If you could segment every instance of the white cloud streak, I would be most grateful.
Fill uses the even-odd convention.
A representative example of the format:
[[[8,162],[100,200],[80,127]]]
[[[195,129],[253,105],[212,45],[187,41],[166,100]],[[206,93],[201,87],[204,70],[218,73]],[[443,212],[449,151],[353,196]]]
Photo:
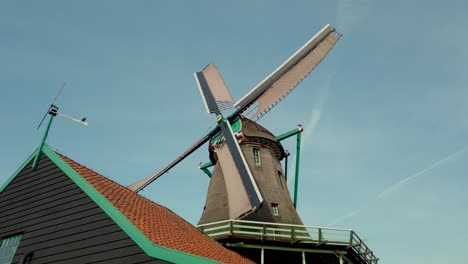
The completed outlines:
[[[415,180],[419,177],[430,172],[434,169],[456,159],[464,154],[468,150],[468,146],[466,146],[435,162],[423,169],[393,184],[386,188],[379,194],[377,196],[374,201],[372,201],[367,204],[359,209],[353,211],[347,214],[341,216],[337,218],[330,222],[327,226],[332,226],[346,219],[353,217],[361,212],[366,208],[370,207],[372,204],[393,194],[397,192],[404,186]]]
[[[308,146],[308,144],[317,128],[319,122],[322,116],[322,112],[328,98],[329,92],[329,88],[333,78],[334,74],[329,74],[327,82],[324,86],[323,91],[319,96],[318,102],[313,108],[309,119],[307,123],[304,127],[303,138],[303,146]]]
[[[440,166],[450,161],[455,159],[464,153],[467,149],[467,147],[464,147],[458,151],[451,154],[435,162],[429,166],[403,179],[399,181],[387,188],[383,191],[377,196],[377,199],[382,199],[396,192],[405,185],[406,185],[417,178],[431,171],[435,168]]]

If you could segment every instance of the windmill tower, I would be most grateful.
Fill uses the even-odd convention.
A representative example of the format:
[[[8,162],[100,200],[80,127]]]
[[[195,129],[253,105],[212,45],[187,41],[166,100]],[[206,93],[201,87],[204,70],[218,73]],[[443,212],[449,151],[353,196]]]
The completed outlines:
[[[237,137],[242,154],[263,198],[262,205],[256,210],[241,217],[244,220],[301,225],[303,224],[295,209],[288,189],[284,172],[280,162],[285,156],[284,150],[280,142],[276,140],[275,136],[270,132],[258,124],[242,116],[233,127],[238,128]],[[236,193],[239,187],[226,184],[226,178],[229,174],[222,173],[226,170],[221,162],[219,162],[218,149],[223,146],[218,142],[223,139],[215,137],[209,142],[209,154],[211,162],[215,165],[211,178],[208,190],[206,202],[199,224],[205,224],[230,219],[230,212],[229,193],[228,188],[231,188],[230,192]]]
[[[207,112],[215,114],[216,127],[196,142],[174,161],[159,171],[129,186],[129,189],[139,192],[205,143],[209,142],[210,161],[215,165],[208,190],[205,207],[199,222],[201,230],[221,243],[256,261],[263,263],[284,263],[287,258],[292,263],[377,263],[376,259],[367,247],[362,249],[363,242],[350,230],[335,230],[304,226],[293,205],[280,162],[285,156],[284,148],[271,132],[254,122],[274,107],[286,96],[315,68],[334,46],[341,36],[332,26],[327,25],[273,72],[235,104],[216,66],[212,63],[194,74]],[[345,241],[332,238],[334,231],[347,235]],[[228,116],[223,116],[223,111],[234,106],[236,110]],[[356,250],[356,244],[361,248]],[[259,248],[261,253],[257,254]]]

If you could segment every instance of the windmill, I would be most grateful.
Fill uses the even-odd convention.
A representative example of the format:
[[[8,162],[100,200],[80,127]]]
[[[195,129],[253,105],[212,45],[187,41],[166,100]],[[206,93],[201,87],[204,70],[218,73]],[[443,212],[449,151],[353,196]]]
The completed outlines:
[[[378,264],[378,259],[353,230],[326,227],[304,226],[295,208],[296,191],[293,204],[286,183],[286,179],[280,161],[288,155],[279,141],[296,133],[300,139],[301,126],[295,130],[276,137],[266,129],[255,122],[269,111],[294,89],[315,68],[334,46],[341,36],[332,26],[327,25],[274,71],[237,102],[233,100],[215,64],[210,62],[202,71],[194,73],[207,113],[216,115],[216,127],[203,136],[177,158],[159,171],[127,187],[133,191],[139,192],[207,142],[211,163],[215,166],[211,175],[205,206],[198,226],[199,230],[225,246],[258,263],[305,263],[342,264],[347,263]],[[223,110],[235,108],[231,115],[224,116]],[[206,172],[206,166],[199,166]]]
[[[332,48],[341,36],[332,26],[326,25],[302,47],[267,77],[235,104],[216,66],[212,62],[201,71],[194,74],[204,102],[207,112],[215,114],[217,126],[203,137],[197,141],[179,157],[161,170],[127,187],[136,192],[140,191],[205,143],[210,141],[210,159],[216,164],[210,183],[205,210],[200,223],[229,219],[246,219],[275,221],[296,224],[302,224],[292,204],[279,161],[285,156],[284,149],[269,131],[252,121],[258,119],[269,111],[296,87],[320,62]],[[269,166],[265,166],[260,170],[252,169],[260,159],[267,160]],[[222,111],[235,106],[235,111],[227,117],[223,115]],[[253,113],[249,120],[245,115],[249,112]],[[279,210],[282,217],[271,217],[278,214]],[[274,184],[272,179],[276,180]]]

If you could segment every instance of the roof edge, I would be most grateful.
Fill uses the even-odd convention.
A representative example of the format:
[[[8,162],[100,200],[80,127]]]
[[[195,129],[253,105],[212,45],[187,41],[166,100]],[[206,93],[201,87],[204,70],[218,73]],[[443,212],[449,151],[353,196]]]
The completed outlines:
[[[22,164],[4,183],[0,188],[0,193],[3,192],[3,191],[24,168],[34,159],[37,154],[38,156],[38,150],[39,150],[38,148],[34,150],[34,151]]]
[[[147,237],[125,216],[108,200],[100,193],[77,172],[54,151],[53,151],[46,143],[41,151],[50,159],[76,184],[125,232],[148,256],[175,263],[196,263],[207,264],[222,263],[217,261],[191,254],[181,251],[161,246],[154,243]],[[19,173],[24,166],[30,162],[36,153],[33,153],[29,159],[17,172]]]

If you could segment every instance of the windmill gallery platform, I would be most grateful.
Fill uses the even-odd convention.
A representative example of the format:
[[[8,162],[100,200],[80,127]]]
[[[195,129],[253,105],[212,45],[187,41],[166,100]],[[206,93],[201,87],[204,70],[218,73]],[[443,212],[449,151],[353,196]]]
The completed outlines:
[[[194,74],[207,111],[216,115],[216,127],[195,142],[175,160],[157,172],[126,187],[119,184],[59,153],[45,143],[54,117],[59,116],[87,126],[86,118],[78,119],[59,113],[54,100],[47,113],[50,117],[39,146],[0,189],[0,264],[149,263],[259,263],[376,264],[379,260],[353,230],[310,226],[304,225],[296,210],[301,128],[276,137],[256,122],[289,94],[325,57],[341,36],[328,24],[272,73],[235,104],[216,66],[212,63]],[[205,205],[197,228],[168,209],[137,194],[208,141],[210,165],[200,167],[211,177]],[[287,154],[280,141],[293,135],[297,136],[295,188],[292,199],[286,183],[287,177],[281,163],[287,168]],[[234,109],[233,113],[225,117],[222,112],[227,109]],[[207,169],[214,165],[213,172]]]

